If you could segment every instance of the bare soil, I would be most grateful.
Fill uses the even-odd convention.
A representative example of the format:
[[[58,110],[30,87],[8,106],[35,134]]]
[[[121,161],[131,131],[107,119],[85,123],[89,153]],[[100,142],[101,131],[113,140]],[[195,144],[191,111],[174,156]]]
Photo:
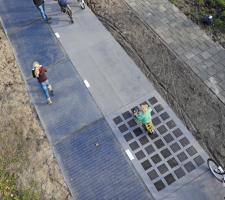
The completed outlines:
[[[31,106],[24,82],[21,76],[21,73],[17,64],[10,45],[2,29],[0,29],[0,75],[1,79],[0,84],[0,111],[1,115],[0,120],[0,161],[1,159],[0,169],[11,174],[16,174],[18,191],[20,191],[29,188],[33,185],[35,190],[39,195],[38,199],[49,200],[61,200],[72,199],[56,161],[53,155],[53,152],[50,146],[43,130],[40,125],[35,111]],[[2,191],[0,191],[0,200],[2,195]]]
[[[225,136],[225,106],[208,88],[195,74],[189,67],[182,63],[176,58],[174,53],[167,49],[166,47],[151,28],[144,23],[132,9],[122,0],[87,0],[88,5],[114,37],[121,45],[152,82],[157,90],[164,98],[187,127],[192,133],[206,151],[220,161],[220,162],[225,164],[225,146],[224,142]]]

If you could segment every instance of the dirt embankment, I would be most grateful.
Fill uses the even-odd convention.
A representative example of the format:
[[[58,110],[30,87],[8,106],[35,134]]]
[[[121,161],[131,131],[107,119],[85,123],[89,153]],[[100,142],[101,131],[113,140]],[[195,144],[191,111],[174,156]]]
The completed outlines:
[[[2,30],[0,28],[0,75],[1,79],[0,84],[0,164],[0,199],[9,199],[14,200],[17,196],[20,199],[24,199],[63,200],[72,199],[53,154],[52,150],[44,133],[37,119],[37,116],[34,110],[30,105],[29,98],[18,66],[9,43]]]
[[[206,86],[193,72],[190,68],[179,61],[165,46],[150,27],[144,24],[131,8],[122,0],[86,0],[89,6],[115,38],[133,59],[146,75],[154,84],[159,93],[160,93],[169,104],[183,122],[193,134],[206,151],[217,158],[221,163],[225,163],[225,146],[224,142],[225,136],[225,107]]]

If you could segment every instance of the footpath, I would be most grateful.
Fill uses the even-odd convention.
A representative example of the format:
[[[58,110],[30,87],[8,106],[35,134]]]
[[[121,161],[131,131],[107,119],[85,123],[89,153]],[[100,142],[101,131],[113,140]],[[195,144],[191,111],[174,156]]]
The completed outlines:
[[[124,0],[138,15],[160,38],[169,49],[172,50],[177,57],[178,58],[195,72],[199,77],[214,93],[224,104],[225,102],[225,50],[222,46],[217,43],[213,42],[209,36],[194,23],[185,16],[180,10],[167,0]]]
[[[33,104],[36,109],[41,122],[45,130],[58,162],[74,199],[89,200],[110,200],[114,199],[129,200],[158,200],[162,199],[177,200],[220,200],[225,196],[225,192],[222,186],[211,175],[206,165],[207,155],[194,138],[158,93],[140,70],[89,9],[81,10],[76,1],[71,2],[71,6],[74,13],[75,23],[70,25],[67,16],[63,15],[55,1],[46,2],[46,8],[48,15],[52,17],[51,25],[43,22],[37,10],[33,5],[32,1],[24,0],[20,2],[15,0],[7,1],[0,0],[1,5],[0,10],[1,20],[5,31],[12,45]],[[33,60],[37,60],[48,67],[48,75],[55,91],[52,105],[47,105],[36,80],[31,77],[31,67]],[[134,106],[138,106],[145,101],[153,108],[153,122],[157,132],[149,136],[141,126],[135,122],[131,114],[131,110]]]

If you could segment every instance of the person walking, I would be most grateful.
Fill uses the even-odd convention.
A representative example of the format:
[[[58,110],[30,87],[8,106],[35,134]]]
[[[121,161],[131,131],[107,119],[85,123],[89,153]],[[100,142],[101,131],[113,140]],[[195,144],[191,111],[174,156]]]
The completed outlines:
[[[154,126],[152,122],[152,118],[151,114],[152,110],[148,105],[149,104],[142,104],[141,107],[141,111],[134,110],[133,113],[137,121],[143,124],[144,124],[144,125],[146,129],[149,133],[154,133]]]
[[[48,78],[45,73],[47,72],[47,69],[40,64],[36,61],[34,61],[33,64],[34,70],[34,74],[40,84],[42,89],[43,89],[48,104],[52,104],[51,97],[50,99],[49,91],[53,96],[53,91],[52,87],[49,83]]]
[[[45,22],[49,22],[49,21],[51,18],[46,15],[45,8],[44,0],[33,0],[33,2],[36,7],[39,11],[41,15]]]

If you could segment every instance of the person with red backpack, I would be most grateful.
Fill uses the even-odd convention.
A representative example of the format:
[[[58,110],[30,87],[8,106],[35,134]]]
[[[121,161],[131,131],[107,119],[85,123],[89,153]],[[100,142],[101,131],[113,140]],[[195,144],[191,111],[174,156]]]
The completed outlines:
[[[33,64],[33,69],[32,71],[33,77],[37,78],[38,82],[40,83],[41,87],[43,90],[46,97],[47,101],[48,104],[52,104],[51,97],[50,99],[49,91],[53,96],[53,91],[52,87],[49,83],[48,78],[46,75],[47,69],[41,65],[36,61],[34,61]]]

